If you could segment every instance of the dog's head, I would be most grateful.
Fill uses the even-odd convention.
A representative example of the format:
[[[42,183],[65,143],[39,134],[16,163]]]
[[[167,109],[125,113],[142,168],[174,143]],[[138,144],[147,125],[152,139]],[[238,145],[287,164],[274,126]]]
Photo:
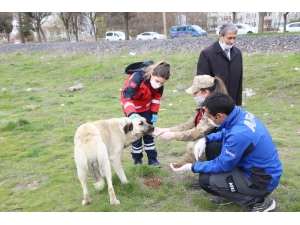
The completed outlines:
[[[143,117],[139,117],[132,120],[130,119],[128,119],[126,124],[124,128],[125,135],[126,133],[127,135],[130,131],[133,136],[137,136],[136,135],[141,137],[143,135],[148,134],[152,134],[154,131],[154,126],[151,125],[147,123],[145,118]]]

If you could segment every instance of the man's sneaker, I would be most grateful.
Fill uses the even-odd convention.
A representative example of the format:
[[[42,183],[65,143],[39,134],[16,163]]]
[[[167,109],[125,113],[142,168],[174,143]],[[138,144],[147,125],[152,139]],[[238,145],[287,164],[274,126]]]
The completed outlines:
[[[142,160],[140,159],[138,160],[134,160],[134,165],[137,165],[142,164]]]
[[[220,205],[226,205],[234,203],[230,201],[229,201],[224,198],[218,196],[214,196],[211,200],[213,204],[214,203]]]
[[[159,162],[155,159],[148,159],[148,165],[154,166],[160,168],[162,167]]]
[[[197,182],[190,184],[190,187],[196,190],[200,190],[201,188],[200,184],[197,180]]]
[[[265,196],[264,202],[260,203],[256,203],[249,206],[247,208],[249,212],[273,212],[276,208],[276,201],[268,196],[266,198]]]

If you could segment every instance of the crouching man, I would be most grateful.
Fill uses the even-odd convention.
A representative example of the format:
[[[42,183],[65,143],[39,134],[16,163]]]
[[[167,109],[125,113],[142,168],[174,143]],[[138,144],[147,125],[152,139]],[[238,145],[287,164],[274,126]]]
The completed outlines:
[[[283,171],[281,162],[279,158],[277,149],[268,131],[262,122],[252,114],[237,106],[229,95],[217,92],[214,92],[206,98],[203,104],[205,112],[211,123],[218,127],[219,132],[210,134],[201,138],[195,146],[194,151],[196,159],[201,155],[203,151],[210,151],[216,156],[208,161],[189,163],[179,168],[175,168],[170,164],[173,171],[183,173],[181,172],[192,171],[195,173],[200,173],[199,183],[202,189],[213,195],[212,201],[221,205],[233,203],[247,207],[247,210],[253,212],[270,212],[275,210],[276,206],[276,201],[269,196],[278,185]]]

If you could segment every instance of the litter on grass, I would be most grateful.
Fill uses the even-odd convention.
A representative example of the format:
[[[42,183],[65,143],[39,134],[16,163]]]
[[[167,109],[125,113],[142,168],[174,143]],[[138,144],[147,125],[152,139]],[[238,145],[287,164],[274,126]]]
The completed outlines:
[[[245,88],[245,92],[244,90],[243,93],[246,97],[249,97],[255,94],[257,94],[250,88]]]

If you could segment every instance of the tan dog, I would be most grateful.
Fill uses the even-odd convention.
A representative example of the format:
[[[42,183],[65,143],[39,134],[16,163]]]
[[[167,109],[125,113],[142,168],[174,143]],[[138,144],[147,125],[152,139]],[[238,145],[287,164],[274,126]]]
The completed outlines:
[[[145,118],[141,117],[131,120],[126,117],[121,118],[114,118],[106,120],[100,120],[83,124],[78,128],[75,134],[74,141],[75,146],[74,151],[74,155],[78,176],[82,186],[83,192],[83,199],[82,204],[86,205],[91,203],[87,186],[88,172],[90,172],[94,179],[97,181],[94,185],[95,188],[99,190],[103,189],[104,185],[104,177],[106,177],[110,199],[110,205],[117,205],[121,203],[116,197],[112,183],[111,164],[123,184],[129,183],[128,182],[121,163],[121,156],[123,149],[131,144],[140,138],[145,134],[150,134],[154,131],[154,127],[146,122]]]

